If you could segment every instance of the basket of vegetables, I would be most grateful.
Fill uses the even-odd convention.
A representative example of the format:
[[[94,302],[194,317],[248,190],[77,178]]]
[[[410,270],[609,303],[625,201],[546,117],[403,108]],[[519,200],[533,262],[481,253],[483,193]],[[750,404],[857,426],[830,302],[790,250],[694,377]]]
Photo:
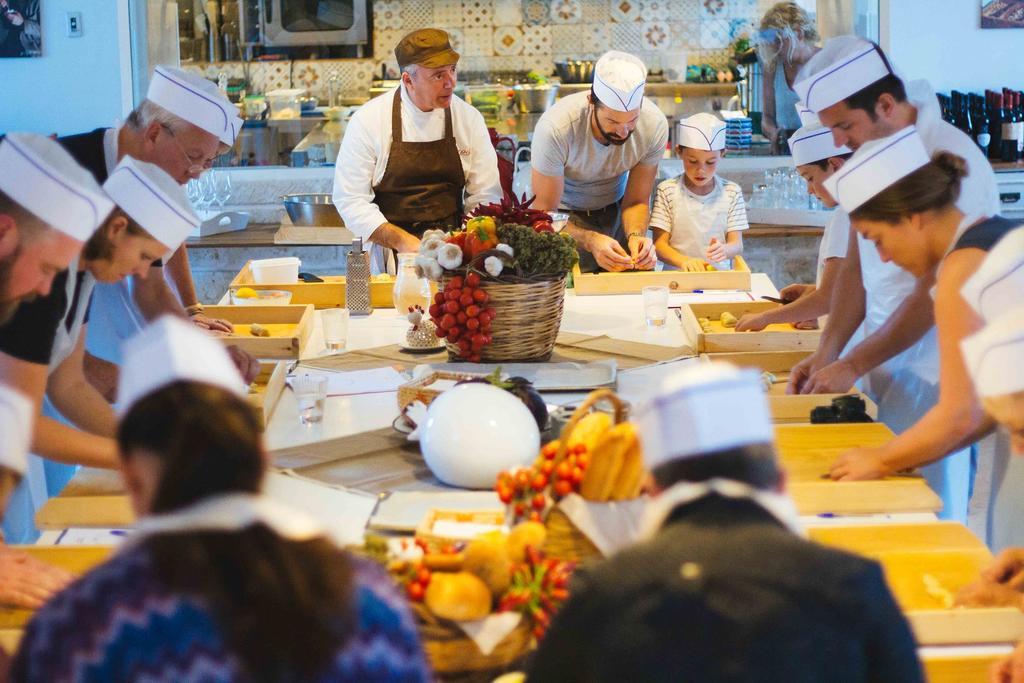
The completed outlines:
[[[416,262],[419,273],[441,284],[428,311],[440,337],[444,338],[451,359],[475,362],[523,362],[547,360],[551,355],[559,329],[567,275],[578,259],[574,240],[567,235],[553,231],[550,215],[530,208],[532,200],[522,201],[513,198],[478,207],[467,218],[464,229],[454,233],[430,230],[424,235]]]

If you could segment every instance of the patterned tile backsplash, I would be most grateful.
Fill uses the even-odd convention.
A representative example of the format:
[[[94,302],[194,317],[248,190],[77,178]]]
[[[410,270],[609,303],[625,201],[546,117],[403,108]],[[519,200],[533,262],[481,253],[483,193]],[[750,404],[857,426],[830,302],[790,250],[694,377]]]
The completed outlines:
[[[570,58],[594,59],[610,48],[634,52],[654,68],[684,58],[688,64],[710,64],[719,69],[729,61],[729,45],[737,36],[754,31],[762,15],[776,0],[374,0],[373,59],[319,60],[252,63],[247,70],[253,91],[261,92],[279,88],[302,87],[326,101],[329,84],[344,96],[365,95],[373,78],[380,76],[382,68],[397,76],[393,47],[410,30],[432,26],[448,30],[462,56],[462,71],[536,70],[551,73],[554,60]],[[213,79],[223,69],[231,77],[245,77],[245,66],[239,63],[184,65]]]

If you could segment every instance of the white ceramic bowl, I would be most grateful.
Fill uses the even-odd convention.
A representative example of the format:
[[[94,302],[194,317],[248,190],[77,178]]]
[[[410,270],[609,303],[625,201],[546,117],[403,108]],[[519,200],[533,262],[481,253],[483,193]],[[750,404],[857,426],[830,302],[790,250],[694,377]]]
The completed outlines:
[[[520,400],[503,390],[480,382],[458,386],[444,392],[430,404],[424,424],[420,427],[420,443],[425,461],[435,476],[446,484],[469,489],[492,489],[499,473],[511,468],[528,465],[536,458],[540,445],[540,435],[534,418]]]
[[[263,305],[289,305],[292,297],[292,292],[284,290],[254,290],[258,293],[256,297],[240,297],[236,296],[237,290],[231,290],[230,295],[230,300],[232,305],[242,306]]]

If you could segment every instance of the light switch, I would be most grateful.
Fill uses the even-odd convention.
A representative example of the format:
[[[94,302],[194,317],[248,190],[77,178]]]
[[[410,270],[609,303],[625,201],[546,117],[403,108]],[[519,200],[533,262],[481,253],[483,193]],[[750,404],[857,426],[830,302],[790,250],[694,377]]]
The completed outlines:
[[[81,12],[67,12],[66,15],[67,37],[81,37],[83,33],[82,28],[82,16]]]

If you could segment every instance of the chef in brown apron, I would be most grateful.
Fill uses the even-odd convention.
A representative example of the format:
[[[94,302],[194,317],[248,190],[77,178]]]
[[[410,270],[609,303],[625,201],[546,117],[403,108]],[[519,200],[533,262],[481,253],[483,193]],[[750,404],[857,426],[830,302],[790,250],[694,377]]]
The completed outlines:
[[[447,32],[436,29],[421,29],[404,36],[394,51],[402,73],[399,87],[370,101],[354,114],[345,132],[336,166],[333,199],[344,222],[354,235],[374,244],[373,261],[377,273],[384,269],[384,250],[411,252],[418,250],[420,236],[429,228],[452,229],[460,224],[464,213],[479,204],[500,200],[501,193],[495,153],[481,113],[454,94],[459,55],[452,49]]]

